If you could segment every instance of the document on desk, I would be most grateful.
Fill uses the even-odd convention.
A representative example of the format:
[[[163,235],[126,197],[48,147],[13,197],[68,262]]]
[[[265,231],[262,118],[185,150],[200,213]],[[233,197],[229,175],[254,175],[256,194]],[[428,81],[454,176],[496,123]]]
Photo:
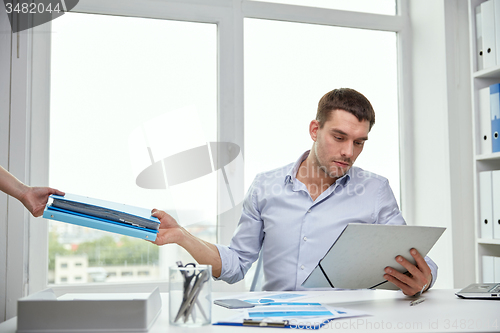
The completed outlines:
[[[313,295],[306,293],[282,292],[277,293],[275,292],[252,292],[249,297],[249,293],[246,294],[236,295],[232,297],[255,305],[272,303],[276,304],[277,303],[288,302],[286,303],[295,302],[301,302],[305,298],[313,297]]]
[[[429,252],[446,228],[399,225],[355,224],[348,224],[327,253],[319,262],[316,267],[302,284],[305,288],[309,288],[376,289],[399,289],[394,285],[383,278],[385,268],[389,266],[403,273],[407,271],[394,260],[399,254],[415,265],[415,261],[409,252],[414,247],[424,257]]]
[[[78,225],[129,236],[154,241],[156,237],[160,223],[156,217],[151,217],[151,209],[137,207],[78,195],[66,193],[66,196],[51,195],[43,214],[44,218]]]
[[[213,324],[216,325],[246,326],[267,327],[271,327],[313,329],[319,329],[330,321],[336,319],[363,316],[368,314],[361,311],[342,308],[336,308],[318,303],[291,303],[284,303],[260,305],[250,309],[239,310],[239,313],[225,320]]]

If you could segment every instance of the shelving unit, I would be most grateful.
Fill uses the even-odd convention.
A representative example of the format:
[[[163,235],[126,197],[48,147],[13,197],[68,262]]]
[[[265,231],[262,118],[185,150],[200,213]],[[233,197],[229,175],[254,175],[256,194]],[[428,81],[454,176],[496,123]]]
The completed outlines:
[[[471,78],[473,118],[472,120],[473,132],[473,148],[474,158],[473,162],[474,182],[474,188],[475,236],[476,282],[483,282],[482,269],[482,257],[486,255],[500,257],[500,239],[484,239],[481,235],[480,201],[479,190],[479,173],[485,171],[500,170],[500,152],[484,154],[481,151],[481,146],[479,114],[479,90],[488,87],[493,84],[500,83],[500,66],[496,66],[480,70],[477,70],[477,59],[478,53],[476,47],[476,22],[475,7],[487,0],[469,0],[469,20],[471,59]]]

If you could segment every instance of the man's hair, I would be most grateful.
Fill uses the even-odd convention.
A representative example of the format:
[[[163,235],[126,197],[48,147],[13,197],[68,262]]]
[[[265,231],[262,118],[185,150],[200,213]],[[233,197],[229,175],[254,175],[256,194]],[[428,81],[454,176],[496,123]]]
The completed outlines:
[[[365,96],[353,89],[347,88],[342,88],[338,89],[335,89],[325,94],[319,101],[316,119],[319,123],[321,129],[328,119],[331,112],[335,110],[344,110],[354,115],[360,122],[365,120],[369,122],[370,126],[370,131],[375,122],[375,113],[371,104]]]

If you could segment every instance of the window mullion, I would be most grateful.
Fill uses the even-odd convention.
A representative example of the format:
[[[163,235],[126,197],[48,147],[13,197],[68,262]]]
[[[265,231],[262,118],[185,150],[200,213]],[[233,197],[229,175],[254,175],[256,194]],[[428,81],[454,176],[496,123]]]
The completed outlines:
[[[219,141],[236,143],[244,154],[243,129],[243,17],[241,13],[241,4],[239,0],[234,0],[232,14],[224,17],[220,22],[218,26],[219,40],[219,61],[218,65],[219,75],[219,103],[218,125]],[[218,242],[222,244],[228,244],[235,229],[240,216],[240,209],[233,209],[228,212],[219,215],[218,220]],[[243,170],[237,169],[227,173],[229,181],[232,185],[233,196],[241,197],[244,191],[243,180]],[[226,186],[223,179],[219,179],[219,200],[222,188]]]

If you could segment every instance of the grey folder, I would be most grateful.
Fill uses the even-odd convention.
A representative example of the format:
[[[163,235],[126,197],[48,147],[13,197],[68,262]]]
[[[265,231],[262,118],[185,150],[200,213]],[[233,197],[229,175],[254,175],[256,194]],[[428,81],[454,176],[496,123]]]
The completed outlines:
[[[411,248],[417,249],[421,255],[425,256],[444,232],[445,228],[398,225],[354,224],[348,224],[326,255],[320,261],[314,270],[301,285],[307,288],[332,288],[355,289],[373,288],[380,289],[397,289],[395,285],[386,281],[383,277],[385,267],[390,266],[403,273],[407,271],[394,260],[397,255],[401,255],[414,264],[416,263],[409,252]]]

